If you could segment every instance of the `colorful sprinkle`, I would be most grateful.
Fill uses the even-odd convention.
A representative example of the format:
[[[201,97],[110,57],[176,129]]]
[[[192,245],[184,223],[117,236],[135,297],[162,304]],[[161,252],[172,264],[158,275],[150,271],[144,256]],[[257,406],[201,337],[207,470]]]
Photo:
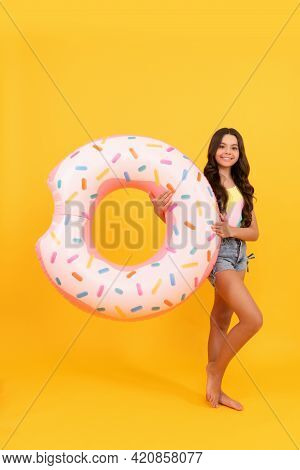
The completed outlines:
[[[51,256],[51,260],[50,258],[51,263],[54,263],[57,255],[57,252],[53,252]]]
[[[185,220],[184,225],[193,230],[197,229],[196,228],[193,224],[187,221],[186,222]]]
[[[82,281],[83,277],[82,279],[82,276],[81,276],[77,273],[76,272],[72,272],[72,276],[79,281]]]
[[[82,239],[80,238],[74,238],[71,240],[75,243],[81,243],[82,241]]]
[[[57,182],[57,186],[60,190],[62,183],[62,182],[63,181],[59,180]]]
[[[61,282],[59,278],[57,276],[55,279],[58,285],[61,285]]]
[[[146,169],[146,165],[143,165],[137,169],[139,170],[137,171],[141,172],[145,170]]]
[[[87,180],[84,178],[82,178],[81,182],[82,190],[88,189],[87,188]]]
[[[80,256],[77,254],[76,254],[67,259],[67,262],[70,263],[72,262]]]
[[[164,302],[166,305],[171,306],[173,305],[173,303],[167,299],[165,299]]]
[[[136,139],[136,136],[128,136],[128,139]]]
[[[126,181],[130,181],[130,177],[127,171],[124,172],[124,176],[126,180]]]
[[[169,147],[165,150],[168,152],[170,152],[175,149],[173,147]]]
[[[151,266],[154,267],[160,266],[160,263],[158,262],[154,263],[152,263]]]
[[[105,176],[110,170],[111,169],[107,168],[101,172],[97,177],[96,175],[96,179],[99,180]]]
[[[178,204],[177,203],[173,203],[170,207],[169,205],[169,212],[173,210],[174,208],[175,210],[175,206],[176,208]]]
[[[144,307],[142,306],[137,306],[130,309],[132,310],[130,311],[135,312],[142,309]]]
[[[165,186],[170,190],[170,191],[174,193],[175,191],[174,187],[169,183]]]
[[[207,240],[210,241],[217,235],[214,233],[213,233],[207,237]]]
[[[198,172],[197,177],[197,181],[200,182],[201,178],[201,174],[202,173]]]
[[[121,295],[122,293],[123,295],[123,290],[119,288],[115,288],[115,292]]]
[[[163,159],[159,161],[163,164],[170,165],[172,164],[172,161],[170,160]]]
[[[109,268],[103,268],[99,270],[98,269],[98,273],[102,274],[109,271]]]
[[[66,200],[66,203],[70,202],[71,200],[75,198],[78,194],[78,192],[73,192],[70,197]]]
[[[159,179],[159,174],[157,170],[158,169],[154,169],[154,174],[155,182],[158,186],[160,184]]]
[[[175,277],[173,273],[170,273],[169,278],[170,276],[170,282],[173,287],[175,284]]]
[[[182,293],[181,300],[182,302],[185,298],[186,296],[185,292],[183,295]]]
[[[181,199],[190,199],[190,195],[186,194],[182,194],[184,195],[181,195]]]
[[[117,312],[121,317],[126,318],[126,316],[119,306],[115,306],[115,308]]]
[[[135,271],[130,271],[132,272],[128,273],[126,277],[129,278],[130,278],[137,272]]]
[[[195,277],[194,280],[194,286],[195,288],[198,287],[199,281],[198,277]]]
[[[70,158],[72,158],[76,156],[80,151],[77,151],[71,155]]]
[[[100,311],[105,311],[105,308],[103,307],[99,307],[95,310]]]
[[[211,259],[211,252],[209,249],[207,252],[207,261],[210,261]]]
[[[207,188],[209,192],[211,197],[213,197],[213,194],[211,189],[208,185]]]
[[[156,306],[152,307],[152,309],[153,311],[160,310],[160,307],[159,306]]]
[[[96,144],[94,144],[93,147],[94,148],[99,151],[102,151],[104,149]]]
[[[86,166],[77,166],[76,165],[75,170],[83,171],[88,169],[88,167]]]
[[[114,163],[122,156],[120,155],[122,154],[118,153],[113,157],[112,162]]]
[[[87,296],[88,294],[88,292],[86,291],[84,291],[79,293],[75,296],[78,298],[81,298]]]
[[[98,289],[97,293],[97,297],[100,297],[102,294],[104,289],[104,285],[101,285]]]
[[[191,256],[192,255],[197,251],[197,248],[195,247],[193,247],[190,252]]]
[[[146,144],[146,146],[151,147],[156,147],[160,148],[163,146],[160,144]]]
[[[92,194],[90,196],[91,199],[97,198],[98,194],[96,193]]]
[[[94,258],[94,257],[92,254],[89,258],[88,263],[87,261],[87,266],[85,267],[90,268],[91,265]]]
[[[153,288],[152,290],[152,294],[155,294],[162,282],[162,281],[161,277],[156,283]]]
[[[139,296],[143,295],[143,293],[141,285],[138,283],[136,284],[138,295],[141,295]]]
[[[182,268],[188,268],[196,266],[198,266],[198,262],[192,262],[194,263],[189,263],[181,265]]]
[[[186,169],[184,169],[182,175],[182,181],[184,181],[186,179],[188,172]]]
[[[133,148],[129,148],[129,150],[133,157],[136,159],[138,158],[138,155]]]
[[[57,237],[55,233],[56,232],[51,231],[53,232],[50,232],[51,237],[53,238],[58,245],[61,243],[59,239]]]
[[[176,236],[177,235],[179,234],[179,231],[175,223],[173,226],[173,230]]]

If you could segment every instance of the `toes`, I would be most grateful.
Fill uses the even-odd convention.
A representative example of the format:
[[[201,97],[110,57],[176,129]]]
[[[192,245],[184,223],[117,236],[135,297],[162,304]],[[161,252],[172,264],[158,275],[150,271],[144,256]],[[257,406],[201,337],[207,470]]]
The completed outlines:
[[[218,400],[212,396],[209,396],[208,401],[210,402],[211,406],[215,408],[220,406]]]
[[[237,401],[235,400],[234,400],[223,392],[222,392],[220,396],[219,401],[221,405],[227,406],[236,410],[241,411],[243,410],[243,405]]]

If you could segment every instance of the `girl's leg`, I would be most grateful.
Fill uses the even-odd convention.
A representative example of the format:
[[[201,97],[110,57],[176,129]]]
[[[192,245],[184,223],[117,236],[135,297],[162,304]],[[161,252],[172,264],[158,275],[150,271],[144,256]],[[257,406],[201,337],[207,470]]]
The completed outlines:
[[[210,319],[210,331],[208,341],[208,362],[212,362],[216,361],[224,341],[224,336],[226,339],[227,332],[230,325],[231,319],[233,312],[222,298],[220,299],[219,295],[215,292],[215,300],[214,305],[211,312]]]
[[[231,270],[226,270],[216,273],[216,278],[215,287],[218,293],[232,310],[235,311],[239,319],[239,323],[232,328],[221,346],[219,354],[214,362],[209,362],[207,369],[208,377],[207,394],[207,398],[214,407],[218,406],[221,389],[221,383],[226,368],[230,361],[241,348],[262,326],[262,314],[242,280],[237,271]]]
[[[210,331],[208,343],[208,362],[214,362],[219,354],[220,350],[222,347],[223,343],[226,339],[228,328],[229,328],[233,311],[218,293],[215,288],[215,298],[210,320]],[[243,410],[242,404],[229,396],[221,389],[219,400],[219,403],[239,411]],[[244,279],[246,270],[241,271],[236,271],[243,281]]]
[[[208,342],[208,362],[212,362],[216,360],[224,341],[230,324],[233,311],[215,289],[215,296],[214,303],[210,318],[210,330]],[[240,278],[244,280],[245,275],[246,271],[245,270],[241,271],[236,271]]]

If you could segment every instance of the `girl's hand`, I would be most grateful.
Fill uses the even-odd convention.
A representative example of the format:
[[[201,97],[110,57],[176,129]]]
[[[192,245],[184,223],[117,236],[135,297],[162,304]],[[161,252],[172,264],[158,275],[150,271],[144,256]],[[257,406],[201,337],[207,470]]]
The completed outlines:
[[[165,220],[165,213],[168,209],[171,204],[172,204],[172,200],[171,200],[173,193],[170,191],[166,191],[161,194],[160,194],[158,198],[155,198],[154,194],[150,191],[149,196],[154,207],[154,212],[163,220]]]
[[[221,220],[222,221],[211,226],[212,230],[219,236],[222,238],[232,237],[233,235],[232,231],[233,227],[229,226],[228,223],[227,217],[220,213]]]

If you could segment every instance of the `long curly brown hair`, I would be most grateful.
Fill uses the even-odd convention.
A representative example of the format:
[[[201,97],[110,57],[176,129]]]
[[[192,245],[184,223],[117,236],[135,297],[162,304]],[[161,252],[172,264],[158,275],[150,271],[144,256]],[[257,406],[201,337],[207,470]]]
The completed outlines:
[[[251,225],[252,217],[251,213],[253,209],[253,198],[258,199],[254,195],[254,188],[250,183],[248,177],[250,170],[250,166],[246,154],[243,139],[239,132],[233,128],[221,128],[215,132],[211,139],[208,150],[208,161],[203,172],[213,190],[217,200],[220,212],[224,214],[225,213],[228,200],[228,194],[221,182],[219,172],[218,165],[215,159],[215,155],[224,135],[229,134],[236,136],[238,142],[239,152],[239,157],[235,164],[231,168],[231,175],[234,182],[240,191],[244,199],[244,206],[242,212],[242,216],[241,227],[248,227]]]

